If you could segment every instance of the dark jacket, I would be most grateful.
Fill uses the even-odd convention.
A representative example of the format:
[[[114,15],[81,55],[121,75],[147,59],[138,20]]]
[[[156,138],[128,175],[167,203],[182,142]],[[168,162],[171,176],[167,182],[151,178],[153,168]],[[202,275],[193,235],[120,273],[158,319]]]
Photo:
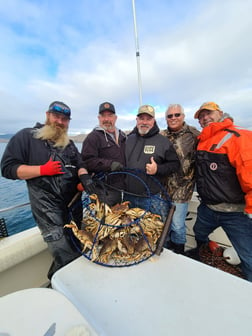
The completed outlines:
[[[127,168],[140,170],[144,173],[138,173],[139,177],[141,174],[141,179],[145,182],[152,194],[156,194],[160,192],[160,186],[155,182],[153,180],[151,176],[145,174],[146,168],[146,164],[151,162],[150,160],[152,156],[157,164],[157,172],[154,176],[162,185],[166,177],[180,168],[179,160],[175,150],[171,142],[165,137],[159,133],[159,129],[156,123],[155,123],[151,130],[145,135],[141,136],[138,131],[137,126],[128,137],[126,143],[126,164]],[[138,195],[145,194],[146,196],[146,188],[142,182],[134,178],[128,177],[127,182],[127,190]]]
[[[83,159],[87,167],[89,173],[111,173],[111,165],[113,161],[119,162],[125,167],[125,145],[126,137],[125,133],[117,129],[118,139],[118,144],[115,140],[111,134],[107,132],[101,127],[95,127],[91,133],[89,133],[83,142],[81,153]],[[119,188],[123,188],[122,176],[118,174],[117,176],[116,174],[108,178],[107,183]]]
[[[20,131],[10,139],[2,158],[1,165],[2,175],[7,178],[12,179],[18,179],[17,173],[17,169],[21,164],[32,165],[44,165],[50,158],[61,161],[63,170],[65,174],[50,176],[42,176],[26,180],[33,215],[44,236],[49,233],[51,226],[62,226],[69,221],[69,210],[67,206],[77,192],[77,184],[80,182],[78,176],[78,170],[85,165],[78,150],[72,141],[63,149],[53,147],[53,145],[48,141],[33,138],[33,133],[38,128],[44,126],[38,123],[34,128],[26,128]],[[77,216],[81,216],[80,212]]]

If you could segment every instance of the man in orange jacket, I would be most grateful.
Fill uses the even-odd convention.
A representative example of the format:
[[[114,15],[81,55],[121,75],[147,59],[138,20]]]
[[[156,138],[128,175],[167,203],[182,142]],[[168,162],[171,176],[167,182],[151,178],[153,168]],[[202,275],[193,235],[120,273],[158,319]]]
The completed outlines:
[[[195,113],[194,118],[199,120],[199,123],[203,129],[199,137],[196,156],[196,178],[197,190],[201,199],[201,203],[198,209],[197,218],[194,229],[198,249],[204,243],[208,242],[208,235],[218,227],[222,227],[240,257],[242,270],[247,280],[252,281],[252,132],[234,125],[231,117],[223,112],[217,104],[213,102],[206,102]]]

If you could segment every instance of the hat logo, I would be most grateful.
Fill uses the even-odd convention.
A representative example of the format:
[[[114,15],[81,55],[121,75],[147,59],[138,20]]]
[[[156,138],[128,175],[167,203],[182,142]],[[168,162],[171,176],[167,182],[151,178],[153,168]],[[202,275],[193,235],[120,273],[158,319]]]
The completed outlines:
[[[104,104],[104,108],[108,108],[106,109],[110,108],[110,104],[106,103]]]

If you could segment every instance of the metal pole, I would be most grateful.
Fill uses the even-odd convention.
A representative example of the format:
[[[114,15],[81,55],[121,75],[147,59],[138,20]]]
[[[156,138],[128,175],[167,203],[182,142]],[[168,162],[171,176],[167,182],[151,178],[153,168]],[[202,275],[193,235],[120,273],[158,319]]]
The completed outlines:
[[[136,53],[137,67],[138,81],[139,99],[139,104],[141,107],[142,103],[142,84],[141,80],[140,63],[140,57],[139,46],[137,30],[136,15],[135,5],[135,1],[133,0],[132,1],[133,16],[134,22],[135,40]]]

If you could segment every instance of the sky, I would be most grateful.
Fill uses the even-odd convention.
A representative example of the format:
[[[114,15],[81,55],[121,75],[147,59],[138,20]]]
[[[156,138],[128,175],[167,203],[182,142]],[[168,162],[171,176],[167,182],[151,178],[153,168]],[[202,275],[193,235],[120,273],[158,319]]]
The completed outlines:
[[[97,117],[99,105],[106,101],[114,103],[118,117],[117,126],[125,131],[135,127],[137,110],[140,104],[138,73],[136,54],[136,38],[134,27],[132,0],[9,0],[0,2],[0,39],[1,43],[0,62],[0,91],[1,113],[0,134],[17,132],[21,128],[33,126],[37,121],[44,122],[46,110],[51,102],[56,100],[63,101],[72,108],[72,118],[69,128],[70,135],[90,132],[98,123]],[[135,0],[137,31],[137,39],[140,55],[139,59],[141,80],[142,103],[155,106],[157,123],[161,129],[166,127],[164,113],[169,104],[179,103],[184,107],[187,123],[200,129],[199,122],[192,117],[201,104],[207,101],[215,101],[226,112],[233,116],[235,124],[252,129],[252,19],[252,0]]]

